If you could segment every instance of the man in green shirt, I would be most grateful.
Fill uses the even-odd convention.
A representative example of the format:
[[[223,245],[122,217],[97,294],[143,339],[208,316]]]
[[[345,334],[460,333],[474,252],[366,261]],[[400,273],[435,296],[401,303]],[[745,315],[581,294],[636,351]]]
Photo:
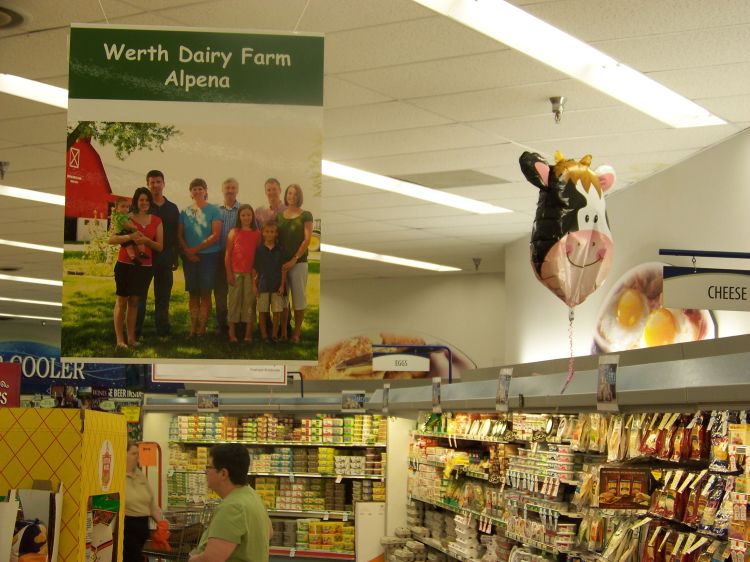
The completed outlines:
[[[194,555],[190,558],[189,562],[269,562],[269,542],[272,528],[265,505],[255,491],[248,484],[248,473],[250,461],[248,451],[244,446],[237,444],[214,445],[210,450],[206,475],[208,487],[214,491],[222,498],[222,502],[217,506],[209,524],[202,536]]]

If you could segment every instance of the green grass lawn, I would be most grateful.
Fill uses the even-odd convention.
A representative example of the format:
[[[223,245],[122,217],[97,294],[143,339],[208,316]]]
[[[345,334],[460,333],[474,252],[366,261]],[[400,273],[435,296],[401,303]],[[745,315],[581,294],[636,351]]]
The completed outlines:
[[[66,357],[98,358],[243,359],[268,360],[317,360],[320,285],[319,262],[310,262],[307,290],[308,304],[302,329],[301,343],[280,342],[275,344],[262,342],[256,325],[253,344],[232,343],[216,334],[215,317],[210,321],[207,335],[203,338],[188,340],[189,327],[188,296],[184,289],[184,275],[181,268],[174,272],[174,282],[170,307],[170,321],[173,334],[167,338],[158,338],[155,334],[153,319],[153,287],[149,292],[147,312],[140,347],[127,350],[116,350],[113,323],[113,311],[115,300],[114,278],[110,267],[85,259],[81,253],[66,252],[64,256],[63,293],[62,355]]]

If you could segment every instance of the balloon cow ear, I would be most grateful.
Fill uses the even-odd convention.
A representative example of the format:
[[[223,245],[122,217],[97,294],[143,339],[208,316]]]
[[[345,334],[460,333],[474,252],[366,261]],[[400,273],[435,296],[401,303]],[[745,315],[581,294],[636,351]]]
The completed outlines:
[[[611,166],[607,165],[602,165],[597,168],[595,172],[598,177],[601,189],[605,193],[611,189],[614,184],[616,180],[616,175],[614,170]]]
[[[544,189],[549,187],[549,181],[550,167],[544,158],[537,153],[525,152],[519,157],[519,163],[523,174],[530,183],[540,189]]]

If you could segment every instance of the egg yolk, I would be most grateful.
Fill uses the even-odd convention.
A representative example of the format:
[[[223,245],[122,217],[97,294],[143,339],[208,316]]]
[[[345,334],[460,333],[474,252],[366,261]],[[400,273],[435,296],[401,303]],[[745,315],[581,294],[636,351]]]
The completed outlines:
[[[643,302],[639,293],[634,289],[628,289],[623,292],[618,301],[616,310],[617,320],[623,327],[630,328],[640,319],[643,313]]]
[[[649,314],[644,330],[644,339],[647,347],[670,344],[674,342],[677,331],[677,327],[675,319],[672,313],[667,309],[660,307]]]

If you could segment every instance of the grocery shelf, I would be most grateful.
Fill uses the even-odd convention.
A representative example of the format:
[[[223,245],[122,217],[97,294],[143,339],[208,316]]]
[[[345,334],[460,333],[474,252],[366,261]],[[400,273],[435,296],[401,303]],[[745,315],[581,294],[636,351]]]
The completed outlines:
[[[489,480],[489,475],[487,472],[470,470],[464,470],[467,465],[456,465],[455,468],[458,473],[469,477],[484,480]],[[421,459],[410,458],[409,461],[410,465],[417,465],[415,466],[424,465],[431,466],[440,468],[444,468],[446,463],[444,462]]]
[[[545,510],[560,514],[559,516],[576,519],[582,519],[584,514],[564,511],[557,508],[551,507],[547,505],[535,504],[536,503],[523,502],[508,498],[506,498],[506,502],[515,506],[520,510],[525,508],[529,511],[536,512],[538,513]]]
[[[324,520],[341,520],[346,521],[354,519],[354,513],[350,511],[338,511],[316,510],[299,510],[271,509],[267,509],[269,516],[286,516],[291,517],[302,516],[319,517]]]
[[[340,552],[317,550],[303,549],[288,547],[271,546],[269,549],[269,555],[274,556],[281,556],[293,558],[297,557],[306,558],[314,558],[340,560],[356,560],[356,554],[349,552]]]
[[[413,537],[413,539],[424,544],[429,547],[439,551],[445,554],[450,557],[463,562],[474,562],[475,559],[463,557],[456,553],[451,551],[447,548],[443,547],[441,543],[436,540],[431,538],[427,538]]]
[[[617,382],[617,400],[621,412],[642,411],[657,408],[672,411],[692,412],[696,409],[726,408],[730,406],[741,407],[750,403],[750,377],[748,373],[750,352],[727,354],[719,348],[719,342],[707,341],[663,347],[678,350],[683,358],[670,360],[650,360],[652,352],[667,353],[661,349],[620,352]],[[597,358],[593,357],[576,358],[579,368],[564,394],[559,393],[567,377],[567,372],[529,376],[513,376],[509,391],[509,405],[512,410],[564,413],[569,412],[596,411],[597,403],[596,396],[598,368],[591,364]],[[497,367],[485,369],[487,378],[483,380],[470,380],[443,386],[441,390],[441,405],[444,410],[463,411],[495,411],[495,400],[497,389]],[[427,410],[432,409],[432,388],[428,385],[420,387],[390,389],[388,404],[391,412]],[[367,407],[372,410],[382,407],[383,389],[374,391]],[[710,355],[695,358],[696,346],[705,348]]]
[[[536,549],[555,555],[567,552],[567,550],[561,550],[550,545],[506,531],[504,533],[506,537]]]
[[[270,472],[251,472],[247,472],[249,476],[269,476],[301,478],[354,479],[383,481],[386,477],[382,475],[354,475],[332,474],[310,473],[292,473]],[[170,469],[170,473],[201,474],[206,472],[202,470],[174,469]]]
[[[274,446],[323,447],[340,448],[344,447],[359,448],[384,448],[388,445],[384,443],[339,443],[317,442],[281,441],[264,441],[232,440],[198,440],[192,439],[190,440],[170,440],[169,444],[200,445],[233,444],[240,444],[254,446]]]
[[[469,515],[474,517],[488,520],[497,526],[505,526],[506,523],[501,519],[497,517],[489,515],[476,511],[456,506],[442,502],[438,502],[415,496],[409,496],[410,501],[411,500],[417,501],[452,511],[452,512],[464,515]]]

